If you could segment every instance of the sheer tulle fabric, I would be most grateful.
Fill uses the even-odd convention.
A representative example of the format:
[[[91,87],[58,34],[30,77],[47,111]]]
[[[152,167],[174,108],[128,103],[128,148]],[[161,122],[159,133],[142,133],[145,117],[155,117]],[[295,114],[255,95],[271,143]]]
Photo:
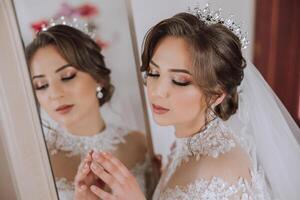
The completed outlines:
[[[252,138],[253,140],[250,145],[253,152],[252,157],[256,157],[257,163],[261,164],[264,169],[267,180],[270,184],[272,191],[276,197],[283,200],[287,199],[292,200],[300,199],[300,192],[299,188],[300,184],[300,148],[299,144],[300,138],[300,129],[272,90],[252,63],[248,61],[243,82],[239,89],[240,93],[239,107],[238,111],[228,122],[229,126],[239,132],[243,137]]]

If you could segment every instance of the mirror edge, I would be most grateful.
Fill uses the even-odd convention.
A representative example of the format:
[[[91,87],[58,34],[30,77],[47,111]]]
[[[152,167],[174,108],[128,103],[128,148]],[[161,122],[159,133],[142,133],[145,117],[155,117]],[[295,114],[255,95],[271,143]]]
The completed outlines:
[[[142,78],[140,74],[140,56],[138,48],[137,38],[135,28],[133,15],[132,11],[131,0],[125,0],[126,7],[128,20],[129,25],[133,51],[137,74],[136,75],[138,80],[140,95],[141,100],[143,108],[144,120],[146,132],[147,146],[149,150],[149,152],[148,153],[151,159],[154,155],[154,152],[152,139],[150,123],[149,118],[148,111],[146,103],[144,87],[143,86],[143,82]]]
[[[0,72],[0,106],[1,114],[0,116],[4,131],[1,135],[1,139],[8,159],[11,174],[13,178],[14,188],[19,199],[57,199],[57,195],[46,147],[43,137],[42,131],[34,97],[31,82],[24,55],[23,46],[20,37],[12,0],[2,0],[0,3],[0,22],[1,26],[0,35],[0,48],[6,51],[0,54],[1,65]],[[2,66],[10,66],[6,68]]]

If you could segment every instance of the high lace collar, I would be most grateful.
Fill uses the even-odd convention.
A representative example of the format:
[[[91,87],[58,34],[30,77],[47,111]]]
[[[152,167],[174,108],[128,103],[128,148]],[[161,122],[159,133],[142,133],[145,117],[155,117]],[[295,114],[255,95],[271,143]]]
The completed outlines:
[[[202,155],[207,155],[212,157],[217,158],[220,154],[228,152],[231,148],[235,147],[234,134],[219,118],[216,118],[210,122],[204,130],[197,133],[189,137],[181,138],[176,138],[176,144],[179,148],[178,150],[182,151],[187,156],[196,156],[198,159]]]
[[[80,136],[71,134],[59,127],[50,130],[45,132],[45,136],[47,144],[49,150],[51,155],[56,154],[58,150],[70,152],[66,155],[68,156],[81,155],[85,155],[89,150],[102,151],[113,151],[117,149],[117,145],[121,143],[125,143],[124,137],[128,134],[129,130],[121,127],[110,124],[107,124],[105,129],[97,134],[90,136]]]
[[[164,182],[166,183],[175,171],[181,164],[184,161],[188,161],[190,158],[195,157],[198,159],[202,156],[211,156],[217,158],[221,154],[225,153],[236,146],[235,137],[231,129],[230,129],[223,123],[221,119],[216,118],[207,125],[206,129],[197,133],[192,136],[183,138],[176,138],[175,148],[171,152],[169,159],[170,163]]]

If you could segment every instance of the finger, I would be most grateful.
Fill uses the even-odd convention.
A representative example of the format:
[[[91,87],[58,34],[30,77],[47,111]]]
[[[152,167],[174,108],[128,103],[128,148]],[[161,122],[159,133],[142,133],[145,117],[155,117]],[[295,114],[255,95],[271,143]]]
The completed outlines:
[[[89,163],[85,163],[83,167],[81,168],[83,169],[79,169],[74,179],[74,182],[75,186],[79,187],[80,186],[80,182],[84,180],[90,171],[90,168],[88,164]]]
[[[107,152],[102,152],[102,155],[109,161],[117,167],[125,177],[127,177],[131,176],[131,173],[125,165],[119,160],[111,154]]]
[[[84,199],[86,193],[88,188],[86,185],[82,185],[81,187],[75,187],[74,196],[74,200],[80,199]]]
[[[100,153],[95,154],[95,153],[92,155],[94,160],[99,164],[110,174],[121,184],[125,184],[125,183],[127,176],[125,176],[122,172],[121,168],[118,168],[120,167],[116,165],[110,160],[112,159],[106,159],[103,154],[103,153],[98,154]]]
[[[121,189],[121,185],[120,184],[116,179],[116,178],[104,170],[104,168],[98,164],[94,162],[91,165],[91,169],[94,174],[96,175],[104,182],[114,191],[119,191]]]
[[[93,151],[91,149],[84,158],[83,160],[78,167],[78,170],[82,170],[85,164],[88,163],[89,164],[92,160],[92,156],[91,156]]]
[[[92,161],[92,156],[93,150],[90,150],[85,157],[84,161],[87,162]]]
[[[80,193],[86,192],[87,188],[88,188],[87,185],[80,185],[80,186],[76,188],[77,192],[77,193],[82,194]]]
[[[90,188],[91,190],[94,194],[102,199],[109,200],[116,200],[116,197],[115,197],[111,194],[101,189],[96,186],[92,185]]]

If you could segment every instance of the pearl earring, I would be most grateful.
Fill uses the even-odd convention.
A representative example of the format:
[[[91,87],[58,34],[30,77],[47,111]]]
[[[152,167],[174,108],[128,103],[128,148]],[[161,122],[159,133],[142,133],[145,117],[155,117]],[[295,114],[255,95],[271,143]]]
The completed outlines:
[[[101,86],[97,86],[96,89],[96,95],[98,99],[104,98],[103,97],[103,93],[101,92],[102,88]]]

